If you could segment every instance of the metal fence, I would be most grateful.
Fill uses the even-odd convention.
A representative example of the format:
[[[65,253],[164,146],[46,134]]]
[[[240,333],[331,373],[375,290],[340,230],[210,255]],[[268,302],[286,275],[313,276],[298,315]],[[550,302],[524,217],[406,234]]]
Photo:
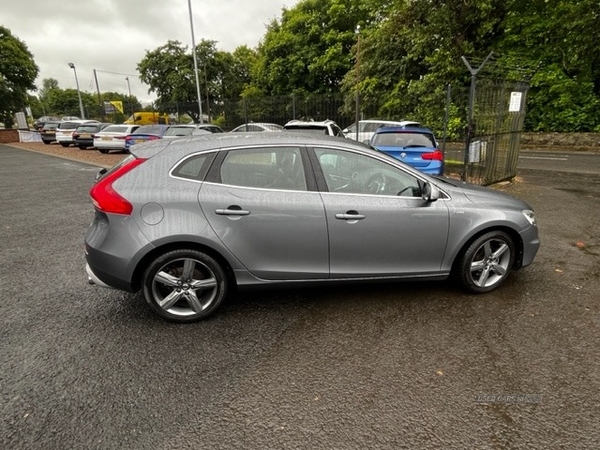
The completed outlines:
[[[449,87],[445,116],[435,122],[444,124],[444,130],[433,128],[445,154],[447,175],[460,177],[475,184],[487,185],[512,178],[516,175],[521,133],[523,129],[525,114],[525,104],[528,86],[526,81],[508,81],[482,76],[476,78],[469,89],[463,86],[456,88]],[[293,119],[321,121],[327,119],[333,120],[343,128],[355,122],[354,100],[345,99],[342,95],[318,95],[292,96],[255,97],[204,104],[204,119],[217,124],[226,130],[230,130],[241,124],[266,122],[283,125]],[[446,130],[449,122],[467,125],[462,141],[446,143]],[[372,107],[359,112],[362,119],[381,118],[392,120],[417,119],[409,114],[403,117],[378,117],[378,107]],[[161,112],[178,113],[188,110],[197,110],[197,104],[179,104],[160,106]]]
[[[507,81],[479,78],[477,82],[473,100],[471,106],[469,126],[466,134],[463,153],[462,179],[478,184],[487,185],[501,181],[511,179],[516,176],[521,134],[523,130],[525,115],[525,108],[528,85],[527,81]]]

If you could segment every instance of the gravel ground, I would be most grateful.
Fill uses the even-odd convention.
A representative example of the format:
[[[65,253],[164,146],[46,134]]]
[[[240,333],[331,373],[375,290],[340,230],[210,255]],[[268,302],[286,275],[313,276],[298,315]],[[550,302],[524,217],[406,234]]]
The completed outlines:
[[[120,152],[112,152],[104,155],[95,149],[91,149],[81,150],[77,147],[70,146],[65,148],[57,144],[53,144],[47,145],[40,142],[22,142],[20,143],[11,143],[6,145],[40,153],[47,154],[62,158],[90,164],[102,167],[110,168],[124,158],[127,154]]]

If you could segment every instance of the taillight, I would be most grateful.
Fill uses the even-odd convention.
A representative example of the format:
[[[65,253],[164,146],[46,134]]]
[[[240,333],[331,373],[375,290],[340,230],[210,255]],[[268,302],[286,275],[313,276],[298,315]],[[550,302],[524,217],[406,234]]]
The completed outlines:
[[[113,136],[114,139],[123,140],[127,139],[126,138],[125,136]]]
[[[118,214],[128,215],[132,213],[133,206],[112,187],[113,183],[125,174],[132,170],[136,167],[143,163],[146,159],[139,158],[131,160],[99,180],[90,190],[90,195],[96,208],[104,212]]]
[[[443,155],[441,151],[436,149],[434,152],[421,154],[421,158],[424,160],[433,160],[442,161],[443,159]]]
[[[161,139],[159,138],[161,137],[157,136],[151,135],[153,136],[150,136],[149,135],[148,140],[152,141],[153,140]]]
[[[72,138],[75,139],[79,137],[79,134],[75,133],[72,133]]]

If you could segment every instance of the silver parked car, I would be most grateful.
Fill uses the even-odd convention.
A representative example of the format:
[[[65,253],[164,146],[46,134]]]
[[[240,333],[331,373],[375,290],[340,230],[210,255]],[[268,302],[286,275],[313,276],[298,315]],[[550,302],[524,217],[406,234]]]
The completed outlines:
[[[302,285],[325,282],[417,279],[424,280],[443,280],[452,274],[468,292],[485,293],[500,286],[511,271],[531,264],[539,247],[538,232],[533,209],[522,201],[496,191],[445,178],[427,176],[396,159],[346,139],[287,133],[229,133],[176,140],[159,140],[131,147],[131,155],[107,172],[100,175],[90,192],[96,212],[85,238],[88,280],[94,284],[133,292],[141,290],[152,310],[168,320],[187,322],[203,319],[216,311],[232,286]]]

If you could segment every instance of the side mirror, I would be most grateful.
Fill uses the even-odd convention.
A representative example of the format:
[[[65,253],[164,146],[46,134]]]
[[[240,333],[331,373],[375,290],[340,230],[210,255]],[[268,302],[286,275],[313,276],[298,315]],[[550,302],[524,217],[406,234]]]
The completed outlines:
[[[433,202],[438,200],[439,198],[440,192],[438,188],[434,185],[431,184],[427,182],[426,181],[423,185],[422,190],[422,199],[427,202]]]

